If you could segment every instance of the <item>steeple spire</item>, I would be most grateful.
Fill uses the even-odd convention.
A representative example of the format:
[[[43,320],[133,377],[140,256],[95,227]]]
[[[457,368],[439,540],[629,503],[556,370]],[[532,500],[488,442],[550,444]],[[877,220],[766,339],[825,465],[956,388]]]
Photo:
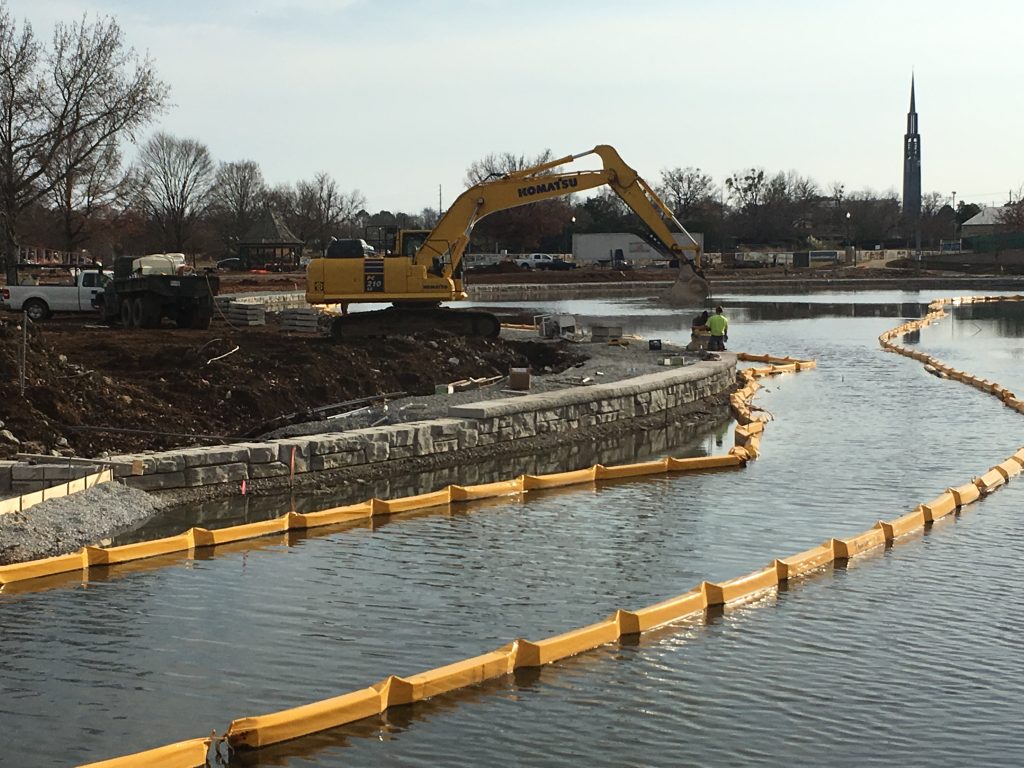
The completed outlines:
[[[912,72],[910,104],[910,109],[907,115],[907,129],[904,139],[903,209],[903,214],[906,219],[916,221],[920,215],[921,203],[921,143],[916,109],[915,88],[915,78]]]

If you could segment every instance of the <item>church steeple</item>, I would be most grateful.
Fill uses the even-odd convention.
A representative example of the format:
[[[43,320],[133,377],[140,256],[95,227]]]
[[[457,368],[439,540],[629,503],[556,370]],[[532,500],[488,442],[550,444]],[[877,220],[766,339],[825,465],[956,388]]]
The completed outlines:
[[[904,218],[916,220],[920,216],[921,202],[921,150],[915,94],[915,80],[912,74],[910,109],[907,116],[907,130],[904,140],[903,212]]]

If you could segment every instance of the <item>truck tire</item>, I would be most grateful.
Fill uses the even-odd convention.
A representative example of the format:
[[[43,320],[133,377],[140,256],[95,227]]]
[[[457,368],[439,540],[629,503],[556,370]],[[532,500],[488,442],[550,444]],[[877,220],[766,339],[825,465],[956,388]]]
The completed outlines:
[[[151,329],[159,327],[161,318],[161,309],[159,301],[154,295],[144,295],[138,300],[141,304],[139,323],[139,327],[146,329]]]
[[[140,296],[132,301],[132,327],[137,328],[143,328],[142,323],[144,311],[143,306],[143,301]]]
[[[195,307],[184,307],[179,309],[175,319],[177,328],[186,329],[193,327],[197,317],[197,313]]]
[[[133,309],[131,299],[122,299],[120,306],[120,317],[122,326],[126,329],[130,329],[134,327],[133,322]]]
[[[198,330],[208,330],[211,324],[212,315],[201,312],[196,312],[191,327]]]
[[[48,305],[44,300],[37,298],[33,298],[24,302],[22,309],[31,321],[38,322],[47,319],[51,313]]]

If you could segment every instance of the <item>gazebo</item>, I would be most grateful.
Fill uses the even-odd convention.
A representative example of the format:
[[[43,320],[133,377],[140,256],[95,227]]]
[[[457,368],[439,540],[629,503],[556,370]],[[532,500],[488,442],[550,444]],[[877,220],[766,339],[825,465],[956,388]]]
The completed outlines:
[[[268,269],[276,271],[284,271],[299,268],[303,242],[296,237],[287,226],[279,213],[267,209],[261,217],[238,244],[238,256],[243,269]]]

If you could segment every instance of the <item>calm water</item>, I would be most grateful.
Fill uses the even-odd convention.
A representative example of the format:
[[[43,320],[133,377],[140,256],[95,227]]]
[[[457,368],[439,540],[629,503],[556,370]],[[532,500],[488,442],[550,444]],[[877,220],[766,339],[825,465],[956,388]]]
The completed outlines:
[[[727,579],[836,535],[855,533],[969,479],[1021,447],[1024,421],[990,397],[926,374],[918,363],[878,350],[876,336],[903,317],[916,316],[931,296],[895,293],[802,297],[789,317],[777,297],[726,297],[732,348],[817,358],[818,370],[769,381],[757,402],[776,416],[762,444],[764,456],[745,470],[630,482],[415,516],[323,536],[259,541],[206,559],[111,571],[108,578],[21,595],[0,595],[0,765],[61,765],[108,757],[225,728],[231,718],[284,708],[366,685],[390,673],[408,674],[496,647],[517,636],[539,638],[602,618],[617,607],[638,607],[686,590],[702,579]],[[1020,481],[916,539],[722,616],[555,665],[246,757],[250,765],[546,765],[811,764],[1016,765],[1024,761],[1024,741],[1019,728],[1024,670],[1019,652],[1021,493]],[[965,307],[921,336],[920,347],[959,366],[1024,392],[1024,308]],[[586,302],[596,316],[612,309],[636,332],[679,340],[687,331],[690,316],[631,302]]]

